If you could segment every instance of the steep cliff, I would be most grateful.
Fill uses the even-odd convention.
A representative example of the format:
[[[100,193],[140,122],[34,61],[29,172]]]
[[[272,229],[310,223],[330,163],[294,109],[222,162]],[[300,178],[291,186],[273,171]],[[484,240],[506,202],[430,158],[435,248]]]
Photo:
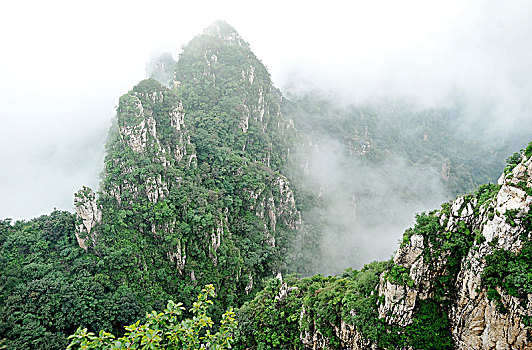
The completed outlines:
[[[183,301],[188,311],[203,285],[213,283],[216,290],[215,321],[229,306],[241,306],[237,348],[423,349],[530,348],[532,247],[530,241],[531,166],[532,147],[511,157],[499,185],[481,186],[477,192],[443,205],[441,210],[418,215],[416,225],[405,233],[405,240],[392,261],[370,263],[359,271],[349,269],[337,277],[316,276],[299,280],[286,274],[291,271],[309,272],[323,261],[313,248],[332,240],[322,230],[334,232],[355,224],[368,228],[384,217],[397,214],[387,187],[403,198],[427,196],[427,186],[408,187],[396,174],[408,180],[419,174],[423,164],[435,165],[443,180],[466,186],[478,182],[490,173],[470,171],[477,162],[487,167],[493,160],[468,151],[453,159],[456,149],[463,151],[465,143],[449,142],[453,116],[427,111],[406,119],[410,111],[385,117],[357,107],[342,111],[319,100],[287,102],[272,82],[266,69],[235,30],[224,22],[216,22],[186,45],[177,62],[167,53],[148,66],[148,79],[140,82],[119,100],[116,117],[108,137],[100,190],[84,187],[74,195],[75,214],[57,211],[29,221],[0,220],[0,343],[10,349],[64,349],[79,325],[97,333],[104,329],[120,335],[124,326],[142,318],[146,311],[163,309],[169,299]],[[337,168],[325,169],[324,162],[317,165],[344,200],[337,204],[329,189],[306,180],[313,170],[303,161],[286,166],[297,142],[317,154],[323,134],[336,137],[347,156],[347,181],[334,176]],[[350,255],[353,247],[364,251],[364,244],[335,241]],[[399,167],[391,166],[393,159],[404,155],[410,161]],[[322,159],[335,154],[322,147]],[[379,163],[386,176],[375,176]],[[392,178],[392,187],[379,186]],[[345,214],[349,221],[336,220]]]
[[[497,185],[482,185],[475,193],[459,197],[451,202],[443,204],[440,210],[418,215],[416,225],[405,232],[401,245],[391,261],[371,264],[360,271],[347,270],[342,276],[325,278],[317,276],[300,280],[275,281],[240,311],[242,339],[250,340],[248,327],[259,329],[270,329],[279,326],[292,330],[292,337],[280,341],[279,346],[314,349],[378,349],[532,349],[532,211],[532,142],[526,149],[509,158],[507,166]],[[252,348],[265,345],[273,346],[272,339],[260,332],[254,336],[255,347],[242,343],[240,348]],[[282,313],[286,321],[270,314]]]
[[[78,225],[79,246],[104,258],[119,257],[112,266],[118,283],[126,282],[148,292],[147,299],[163,301],[167,296],[177,299],[186,299],[203,285],[213,282],[225,305],[236,305],[252,291],[260,289],[262,278],[274,276],[286,268],[286,252],[297,233],[301,220],[289,181],[279,172],[285,162],[294,129],[292,121],[281,113],[282,95],[273,85],[266,69],[232,27],[224,22],[216,22],[186,46],[173,68],[173,79],[168,83],[168,70],[173,61],[166,55],[154,62],[151,75],[171,87],[165,86],[153,79],[144,80],[120,99],[115,123],[111,129],[106,147],[107,152],[100,192],[96,197],[90,189],[84,189],[91,197],[86,200],[76,199],[80,223],[88,222],[87,216],[98,215],[89,225]]]
[[[102,218],[102,214],[96,202],[95,194],[89,187],[84,187],[76,193],[74,203],[75,203],[77,222],[75,235],[79,246],[87,251],[89,246],[94,244],[97,238],[95,228],[99,224],[101,223]]]
[[[405,235],[405,242],[394,257],[394,268],[401,268],[403,273],[408,273],[407,283],[400,283],[396,280],[381,278],[379,293],[385,301],[379,306],[379,315],[389,323],[404,326],[411,324],[416,316],[416,308],[422,300],[436,300],[448,316],[455,349],[532,349],[530,321],[532,314],[532,279],[529,272],[532,265],[531,244],[530,207],[532,203],[532,142],[527,149],[519,155],[519,164],[509,164],[500,179],[498,186],[483,186],[473,195],[461,196],[438,212],[433,213],[433,217],[439,217],[438,228],[434,233]]]

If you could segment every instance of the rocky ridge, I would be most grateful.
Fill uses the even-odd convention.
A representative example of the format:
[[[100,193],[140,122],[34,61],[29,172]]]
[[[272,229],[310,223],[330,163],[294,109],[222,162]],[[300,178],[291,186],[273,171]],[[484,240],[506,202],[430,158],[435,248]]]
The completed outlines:
[[[95,194],[90,188],[85,186],[76,193],[74,203],[78,222],[75,233],[78,245],[86,251],[88,250],[88,247],[96,242],[97,234],[95,228],[101,223],[102,217],[102,213],[97,204]]]
[[[173,81],[168,83],[168,70],[173,61],[166,55],[150,66],[150,75],[162,81],[151,79],[144,80],[120,98],[115,125],[110,129],[101,190],[96,194],[90,190],[91,200],[79,207],[78,216],[84,223],[91,214],[86,207],[98,213],[98,227],[78,226],[79,245],[87,251],[92,248],[100,254],[111,247],[123,247],[124,241],[141,240],[145,246],[132,254],[142,270],[150,272],[150,261],[161,255],[171,264],[185,284],[198,285],[217,282],[228,287],[228,294],[234,294],[236,289],[244,296],[261,287],[260,281],[266,276],[274,276],[286,267],[286,257],[280,255],[296,233],[302,221],[289,182],[280,172],[289,150],[290,136],[294,129],[292,121],[281,113],[282,95],[273,85],[266,69],[234,29],[224,22],[216,22],[186,46],[178,61],[174,63]],[[84,240],[90,231],[92,241],[90,245]]]
[[[527,148],[509,158],[507,166],[497,185],[482,185],[474,193],[460,196],[453,201],[443,204],[440,210],[418,214],[415,225],[404,233],[402,244],[389,262],[372,262],[359,271],[347,269],[341,276],[318,276],[274,282],[240,310],[241,321],[254,326],[242,326],[241,336],[247,343],[256,342],[257,347],[269,342],[267,335],[255,330],[283,328],[294,337],[286,339],[306,349],[484,349],[532,349],[532,280],[530,276],[532,263],[532,141]],[[262,316],[281,312],[289,321]]]
[[[501,299],[491,298],[482,277],[488,265],[487,258],[497,250],[503,250],[515,255],[519,253],[531,235],[530,228],[509,221],[507,213],[512,211],[522,218],[530,211],[532,200],[532,157],[523,155],[520,163],[502,175],[499,181],[499,189],[492,198],[483,201],[473,196],[461,196],[439,211],[433,213],[438,219],[440,227],[435,239],[444,244],[435,248],[435,241],[421,234],[405,235],[405,241],[394,256],[392,268],[400,267],[409,274],[402,282],[388,278],[389,272],[382,273],[377,292],[381,301],[378,306],[379,316],[385,323],[405,328],[413,323],[418,305],[421,300],[440,298],[445,301],[447,316],[449,320],[455,349],[532,349],[531,329],[527,319],[532,316],[532,293],[524,300],[509,294],[504,288],[496,287]],[[370,349],[378,347],[375,343],[361,340],[361,335],[355,328],[343,322],[333,327],[344,349]],[[451,232],[463,236],[468,235],[471,242],[467,253],[462,256],[445,243],[451,236]],[[308,349],[330,348],[325,338],[316,333],[302,335],[302,341]],[[451,272],[450,261],[456,255],[459,259],[459,268],[456,274],[450,276],[450,284],[443,286],[444,290],[436,282],[442,276]]]

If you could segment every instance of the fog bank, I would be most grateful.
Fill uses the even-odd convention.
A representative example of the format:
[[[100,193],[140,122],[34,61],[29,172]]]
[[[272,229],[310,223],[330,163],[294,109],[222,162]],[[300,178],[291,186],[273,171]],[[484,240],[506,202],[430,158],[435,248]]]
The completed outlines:
[[[37,1],[11,2],[5,5],[1,14],[0,29],[4,34],[0,59],[0,119],[2,123],[0,130],[0,217],[29,218],[48,212],[55,208],[73,210],[73,192],[83,185],[97,186],[103,155],[103,144],[118,98],[145,77],[145,65],[153,52],[170,51],[176,58],[182,46],[214,20],[224,19],[237,29],[255,53],[268,67],[277,86],[296,93],[312,87],[334,93],[340,103],[362,102],[381,96],[406,97],[424,106],[443,106],[460,99],[471,111],[463,124],[488,123],[491,131],[499,133],[516,129],[531,130],[530,109],[532,42],[528,39],[532,33],[532,3],[525,1],[445,1],[437,2],[415,1],[361,1],[328,3],[308,1],[273,1],[259,6],[243,1],[184,3],[169,1],[112,1],[74,2],[54,0],[45,3]]]

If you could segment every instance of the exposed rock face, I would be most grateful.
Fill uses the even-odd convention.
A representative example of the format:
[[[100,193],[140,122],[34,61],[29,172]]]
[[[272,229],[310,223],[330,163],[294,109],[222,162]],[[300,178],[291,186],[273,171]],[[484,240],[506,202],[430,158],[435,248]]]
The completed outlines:
[[[521,238],[524,228],[519,225],[513,226],[507,222],[504,214],[508,210],[517,210],[522,213],[528,212],[532,199],[523,189],[514,186],[522,181],[530,185],[529,171],[532,158],[515,167],[509,175],[501,177],[499,182],[502,186],[493,200],[479,205],[476,199],[468,200],[461,196],[452,203],[449,218],[442,214],[440,221],[447,231],[456,231],[461,221],[484,237],[481,243],[477,241],[462,262],[462,266],[456,278],[455,286],[457,293],[453,300],[449,315],[456,349],[532,349],[532,344],[527,338],[527,328],[523,323],[523,316],[532,316],[532,302],[522,306],[517,298],[510,296],[501,289],[497,290],[502,295],[502,303],[508,312],[503,314],[497,307],[495,302],[488,299],[486,291],[482,284],[481,276],[486,266],[485,257],[496,249],[503,249],[515,253],[519,252],[523,244]],[[445,266],[445,257],[435,264],[436,268],[430,270],[423,267],[423,237],[412,236],[409,244],[399,249],[394,258],[395,264],[409,268],[411,277],[415,284],[415,288],[390,283],[383,279],[378,291],[386,300],[380,307],[380,314],[390,322],[404,326],[412,322],[411,315],[418,299],[426,299],[430,294],[420,292],[432,289],[431,283],[439,272],[438,266]]]
[[[119,136],[135,153],[148,153],[166,167],[180,161],[186,156],[190,139],[185,127],[183,105],[171,91],[153,82],[143,81],[136,88],[120,99],[120,104],[118,108],[117,122],[119,127]],[[165,128],[161,130],[163,124],[168,124],[168,119],[176,137],[170,142],[161,140],[161,135],[166,135],[172,131]]]
[[[204,30],[204,34],[206,34],[217,38],[227,44],[234,45],[245,46],[249,46],[231,26],[224,21],[215,21],[212,25],[208,27]]]
[[[250,274],[248,277],[248,283],[245,288],[245,291],[246,295],[250,293],[252,291],[253,287],[253,278]]]
[[[146,182],[146,194],[148,198],[151,203],[157,203],[159,199],[163,199],[168,193],[168,189],[166,183],[162,181],[161,174],[156,177],[149,177]]]
[[[103,191],[115,198],[120,205],[132,204],[134,199],[144,196],[152,203],[156,203],[166,197],[169,191],[169,180],[160,171],[157,175],[144,172],[139,178],[131,176],[137,171],[137,165],[130,161],[130,157],[147,158],[154,164],[161,164],[165,170],[182,163],[188,166],[194,166],[193,160],[195,159],[194,148],[191,144],[187,128],[185,127],[183,105],[178,99],[174,92],[162,86],[153,80],[145,80],[139,84],[127,94],[121,97],[117,112],[117,127],[116,134],[112,135],[112,149],[118,150],[109,160],[113,163],[113,171],[116,181],[110,181],[104,184]],[[124,197],[127,198],[127,203],[122,203]]]
[[[447,211],[442,210],[433,214],[439,217],[440,228],[434,242],[423,235],[413,234],[402,245],[393,258],[393,264],[408,272],[408,283],[398,283],[389,280],[386,272],[382,274],[377,291],[381,301],[378,307],[379,315],[387,324],[404,328],[413,323],[417,306],[420,301],[436,297],[436,279],[450,271],[449,261],[458,253],[445,247],[445,242],[454,234],[468,235],[471,243],[466,254],[460,256],[458,270],[451,280],[450,290],[444,292],[449,306],[443,310],[448,316],[455,349],[463,350],[484,349],[532,349],[531,330],[524,318],[532,316],[532,293],[523,300],[508,294],[502,287],[495,288],[500,296],[500,303],[488,297],[487,287],[483,283],[482,277],[488,263],[485,258],[497,250],[504,250],[518,255],[524,244],[523,237],[530,237],[531,233],[519,220],[531,209],[532,197],[524,189],[532,187],[532,160],[523,156],[522,162],[499,179],[500,188],[492,198],[480,200],[471,196],[463,196],[450,203]],[[333,325],[337,337],[341,340],[343,349],[372,349],[377,345],[364,340],[356,329],[343,321],[338,325]],[[331,349],[328,339],[312,326],[312,320],[306,320],[311,324],[310,331],[301,334],[301,340],[307,349]],[[516,214],[517,223],[509,221],[505,214],[510,210]],[[442,243],[437,249],[434,245],[438,241]],[[304,308],[301,317],[307,317]]]
[[[279,221],[287,228],[291,230],[298,230],[301,224],[301,214],[297,209],[293,192],[289,185],[288,180],[283,175],[275,175],[271,188],[275,191],[266,193],[260,190],[255,192],[250,190],[249,196],[252,201],[251,209],[255,210],[257,216],[263,219],[266,219],[264,223],[265,241],[269,246],[275,246],[276,242],[275,237]]]
[[[335,335],[340,339],[340,348],[347,350],[362,350],[377,349],[377,346],[369,341],[363,338],[353,325],[348,324],[342,320],[339,326],[333,324]],[[309,331],[302,332],[300,335],[300,340],[306,349],[310,349],[314,350],[319,349],[335,349],[336,347],[331,345],[329,339],[319,332],[313,324]],[[301,319],[306,318],[305,308],[303,307],[301,315]]]
[[[382,278],[379,287],[380,295],[384,296],[384,303],[379,306],[379,316],[386,319],[386,321],[392,324],[396,324],[401,326],[405,326],[411,323],[412,316],[418,294],[416,290],[406,285],[397,285],[389,282]]]
[[[502,186],[494,202],[489,204],[494,208],[494,216],[478,227],[486,241],[478,245],[478,249],[472,249],[465,260],[471,267],[460,270],[457,280],[457,286],[458,294],[456,302],[453,306],[451,316],[457,349],[532,349],[532,343],[527,337],[527,328],[523,323],[523,316],[532,316],[532,295],[528,294],[528,305],[522,305],[518,299],[505,293],[502,289],[498,290],[502,298],[502,304],[509,311],[505,314],[498,310],[496,303],[488,299],[486,291],[482,289],[481,280],[481,275],[485,267],[484,257],[497,249],[502,249],[515,253],[519,252],[523,244],[521,237],[523,226],[512,226],[506,220],[504,215],[507,210],[518,210],[522,213],[529,212],[532,201],[532,197],[520,188],[514,186],[524,180],[529,186],[531,178],[528,171],[532,163],[532,158],[527,161],[516,166],[510,174],[501,178],[500,182]]]
[[[293,120],[281,114],[282,94],[272,83],[266,67],[258,60],[235,30],[224,22],[216,22],[186,45],[177,63],[167,54],[148,67],[153,78],[142,81],[120,99],[115,124],[110,131],[99,200],[103,214],[103,227],[107,228],[100,241],[119,249],[127,242],[134,241],[131,255],[135,265],[149,274],[151,261],[159,261],[159,269],[176,269],[180,280],[166,288],[171,289],[180,283],[206,284],[214,281],[223,287],[219,294],[245,295],[260,287],[264,278],[273,276],[286,266],[284,253],[302,222],[288,181],[282,174],[294,130]],[[173,65],[171,80],[168,71]],[[150,275],[164,275],[158,271]]]
[[[399,250],[394,257],[394,264],[399,265],[409,268],[411,268],[414,263],[419,257],[422,253],[424,249],[423,236],[419,235],[411,235],[409,242],[404,249]]]
[[[143,105],[137,96],[133,96],[132,100],[130,103],[129,107],[133,108],[135,113],[134,118],[141,121],[136,125],[128,125],[124,123],[120,128],[120,133],[134,152],[142,152],[146,150],[148,138],[147,140],[148,131],[152,137],[156,138],[156,121],[151,117],[145,118]]]
[[[94,229],[102,220],[102,213],[96,202],[95,194],[92,189],[85,186],[75,194],[74,202],[78,221],[82,221],[76,226],[76,238],[79,246],[86,251],[90,245],[95,243],[97,235],[96,231]]]
[[[182,274],[185,266],[186,260],[186,253],[184,248],[185,247],[181,248],[181,244],[178,244],[173,251],[167,253],[169,260],[176,264],[176,267],[180,274]]]

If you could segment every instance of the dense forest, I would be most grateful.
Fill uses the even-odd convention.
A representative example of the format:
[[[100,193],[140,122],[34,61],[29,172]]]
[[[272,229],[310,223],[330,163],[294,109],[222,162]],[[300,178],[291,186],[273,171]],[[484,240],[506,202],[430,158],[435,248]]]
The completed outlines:
[[[422,236],[424,260],[439,278],[430,287],[430,297],[418,300],[409,324],[389,322],[379,309],[385,298],[378,291],[384,281],[414,289],[423,283],[412,280],[409,268],[386,258],[393,252],[402,230],[411,223],[413,213],[470,192],[459,208],[469,203],[480,218],[494,201],[501,186],[481,183],[496,182],[509,154],[529,141],[523,130],[497,139],[487,137],[479,127],[472,138],[460,128],[464,113],[458,105],[444,109],[421,109],[404,102],[388,100],[361,104],[342,105],[316,91],[286,96],[272,84],[269,72],[235,30],[225,22],[216,22],[184,47],[177,61],[167,53],[148,65],[148,77],[120,98],[115,117],[107,139],[104,167],[99,190],[83,187],[74,196],[76,213],[57,211],[26,221],[0,220],[0,338],[6,349],[114,348],[226,348],[231,344],[238,349],[346,348],[346,340],[337,332],[338,324],[348,325],[361,347],[386,348],[444,349],[455,347],[449,315],[457,289],[455,285],[466,256],[485,243],[476,220],[447,224],[453,216],[452,203],[444,203],[440,210],[417,214],[415,225],[404,233],[400,250],[409,245],[412,237]],[[505,294],[525,302],[531,293],[530,214],[514,209],[504,214],[509,226],[521,228],[524,245],[517,255],[494,244],[482,277],[483,287],[502,310],[509,307]],[[506,176],[531,158],[531,145],[507,159]],[[532,197],[526,178],[519,187]],[[441,264],[437,256],[449,257]]]

